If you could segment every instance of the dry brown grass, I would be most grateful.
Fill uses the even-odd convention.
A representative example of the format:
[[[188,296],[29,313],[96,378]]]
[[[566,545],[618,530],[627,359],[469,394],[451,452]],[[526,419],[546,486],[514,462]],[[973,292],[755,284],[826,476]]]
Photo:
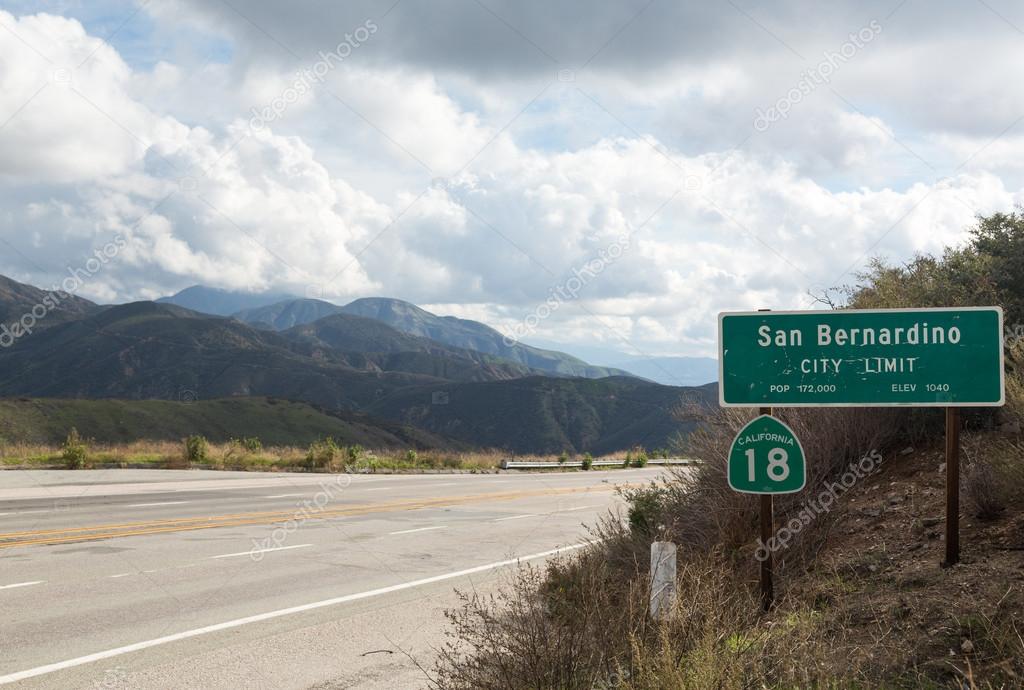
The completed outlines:
[[[438,450],[357,449],[357,461],[350,462],[346,448],[338,448],[338,459],[329,467],[311,466],[308,460],[309,448],[294,446],[267,446],[255,451],[247,449],[242,442],[207,444],[206,462],[186,462],[184,442],[154,441],[140,441],[118,444],[97,444],[85,439],[86,453],[85,468],[108,467],[176,468],[184,469],[189,467],[220,470],[263,471],[496,471],[509,454],[498,450],[487,450],[468,452],[450,452]],[[0,443],[0,466],[12,468],[53,468],[65,466],[61,445]],[[516,460],[552,462],[557,458],[551,456],[517,455]],[[604,458],[622,461],[624,453]]]
[[[1013,576],[1015,551],[1000,551],[1009,540],[1024,538],[1024,517],[1012,518],[1024,515],[1020,497],[987,533],[983,523],[965,525],[964,544],[985,556],[985,568],[954,568],[955,584],[945,585],[935,528],[921,529],[923,517],[942,513],[941,447],[927,442],[942,437],[940,411],[828,409],[785,411],[782,417],[799,433],[809,459],[808,490],[833,480],[852,463],[876,449],[884,456],[880,469],[860,479],[834,510],[817,518],[776,556],[777,607],[762,615],[757,597],[758,562],[753,558],[757,528],[757,500],[729,490],[725,475],[726,447],[751,414],[723,410],[689,441],[689,450],[707,462],[668,481],[624,492],[630,506],[627,521],[612,515],[593,530],[597,544],[542,571],[532,570],[493,598],[467,597],[463,607],[450,613],[454,634],[436,669],[435,686],[441,690],[480,688],[603,688],[657,690],[776,688],[1003,688],[1024,675],[1024,588],[1019,581],[997,591],[992,581]],[[680,545],[679,604],[666,624],[654,624],[646,617],[649,551],[653,539],[668,539]],[[1020,442],[968,432],[964,447],[1002,458],[1000,482],[1008,483],[1009,471],[1024,471]],[[778,525],[801,507],[800,495],[777,500]],[[962,638],[974,640],[976,652],[961,653]],[[920,447],[913,453],[901,454],[910,443]]]

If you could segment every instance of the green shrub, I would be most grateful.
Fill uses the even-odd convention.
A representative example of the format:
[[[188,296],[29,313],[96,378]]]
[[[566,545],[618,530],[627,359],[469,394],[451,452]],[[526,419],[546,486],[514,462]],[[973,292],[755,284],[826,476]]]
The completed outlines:
[[[416,450],[411,449],[406,452],[405,457],[405,461],[411,465],[416,465],[418,461],[418,455]]]
[[[331,471],[334,467],[335,461],[341,450],[332,437],[316,441],[310,445],[306,457],[306,466],[310,471],[321,470],[326,470]]]
[[[76,428],[72,427],[62,446],[62,457],[68,469],[83,469],[86,465],[88,445],[81,438]]]
[[[198,435],[194,435],[185,438],[185,461],[187,466],[207,462],[209,457],[209,445],[207,440],[204,436]]]
[[[557,461],[561,466],[569,460],[569,456],[567,452],[563,450],[561,454],[558,456]]]
[[[365,451],[361,445],[355,444],[357,445],[349,446],[346,450],[346,466],[353,466],[359,464],[364,459]]]
[[[236,455],[255,455],[261,453],[263,449],[263,445],[261,441],[258,437],[245,437],[240,439],[236,438],[229,439],[229,448],[225,454],[225,458],[229,458]]]
[[[666,499],[668,495],[666,489],[662,486],[652,484],[645,487],[627,490],[622,494],[629,505],[628,514],[628,523],[633,534],[648,537],[653,535],[659,523],[663,521],[666,509]]]
[[[633,454],[632,467],[639,468],[645,467],[648,463],[649,458],[647,452],[642,448],[637,448]]]
[[[593,456],[589,453],[585,453],[582,459],[582,470],[588,470],[592,469],[593,463]]]

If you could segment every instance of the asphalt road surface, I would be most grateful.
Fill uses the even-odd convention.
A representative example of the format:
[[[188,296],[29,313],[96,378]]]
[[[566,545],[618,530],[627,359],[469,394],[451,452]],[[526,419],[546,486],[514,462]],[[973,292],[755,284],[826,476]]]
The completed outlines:
[[[0,482],[0,684],[18,688],[423,688],[448,628],[442,612],[457,603],[456,591],[496,591],[524,561],[535,563],[576,548],[589,537],[585,526],[621,504],[614,486],[652,480],[660,469],[516,475],[329,475],[170,471],[2,471]]]

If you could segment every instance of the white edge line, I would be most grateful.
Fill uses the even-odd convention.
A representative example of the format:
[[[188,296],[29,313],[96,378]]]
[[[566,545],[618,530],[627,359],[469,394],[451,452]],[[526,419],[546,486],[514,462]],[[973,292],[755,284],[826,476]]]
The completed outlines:
[[[404,583],[255,615],[161,637],[5,675],[0,677],[0,684],[7,684],[157,646],[202,635],[295,614],[382,595],[479,573],[507,566],[548,557],[561,553],[585,547],[588,543],[580,543],[546,551]]]
[[[169,501],[167,502],[158,502],[150,503],[130,504],[125,507],[149,507],[169,505],[178,505],[188,503],[191,501]]]
[[[523,514],[514,516],[499,518],[492,521],[496,521],[494,522],[500,521],[504,521],[522,519],[533,517],[537,517],[539,514]]]
[[[267,496],[263,497],[267,499],[272,499],[294,497],[298,497],[307,495],[304,493],[292,493],[288,494],[284,494]]]
[[[42,584],[47,581],[31,581],[27,582],[18,583],[7,585],[0,586],[0,590],[4,590]]]
[[[303,548],[312,547],[314,544],[301,544],[299,545],[295,545],[262,549],[255,549],[247,551],[213,556],[207,558],[211,559],[219,559],[243,556],[247,556],[271,552]]]
[[[414,533],[427,531],[434,530],[444,529],[447,527],[442,525],[443,526],[435,526],[412,529],[396,531],[387,533],[390,535],[397,535]]]

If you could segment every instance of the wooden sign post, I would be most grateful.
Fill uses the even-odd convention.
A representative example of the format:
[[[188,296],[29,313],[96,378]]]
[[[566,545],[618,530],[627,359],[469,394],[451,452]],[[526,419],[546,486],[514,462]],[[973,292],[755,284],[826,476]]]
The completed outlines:
[[[944,407],[946,431],[946,490],[945,567],[959,563],[959,503],[960,407],[999,407],[1005,402],[1005,382],[1003,313],[1000,307],[952,307],[948,308],[904,309],[728,312],[719,314],[719,402],[722,407],[759,407],[763,415],[770,415],[772,407]],[[781,469],[792,448],[769,447],[758,453],[746,446],[730,459],[730,486],[737,491],[760,494],[760,530],[763,544],[773,536],[773,494],[794,492],[789,471]],[[761,566],[761,590],[766,609],[773,599],[771,548]],[[756,462],[766,452],[774,454],[774,473]],[[776,429],[776,437],[785,438],[786,434]],[[749,476],[743,471],[749,459]]]
[[[761,562],[760,575],[761,595],[762,607],[764,611],[769,611],[774,602],[773,571],[773,554],[770,548],[766,548],[766,558]],[[760,499],[760,521],[761,543],[767,546],[774,535],[774,503],[772,494],[761,494]],[[762,415],[771,415],[773,410],[769,407],[762,407],[758,413]]]
[[[947,407],[945,411],[945,451],[946,473],[946,510],[945,533],[945,558],[942,566],[949,567],[959,562],[959,494],[960,418],[959,407]]]
[[[760,543],[757,558],[761,561],[760,576],[762,606],[767,612],[774,602],[773,570],[773,550],[776,546],[773,495],[800,492],[806,485],[806,460],[802,445],[791,428],[771,415],[771,408],[761,408],[761,414],[742,427],[735,436],[728,454],[728,485],[736,492],[759,495],[760,515]]]

